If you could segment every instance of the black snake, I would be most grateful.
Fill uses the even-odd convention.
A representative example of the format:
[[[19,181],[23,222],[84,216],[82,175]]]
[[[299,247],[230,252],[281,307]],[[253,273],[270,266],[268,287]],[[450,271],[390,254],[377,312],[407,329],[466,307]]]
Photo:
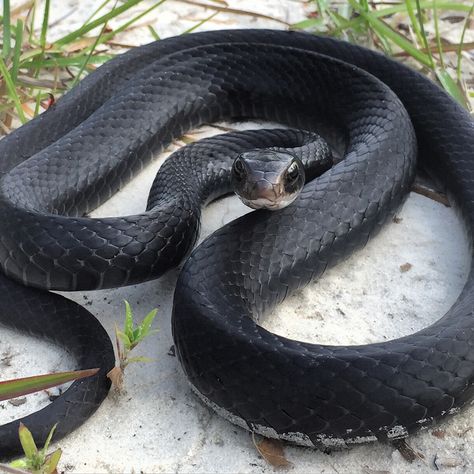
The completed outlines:
[[[157,277],[180,262],[192,249],[199,226],[200,205],[230,191],[230,166],[237,153],[263,146],[300,146],[278,132],[236,134],[227,139],[218,137],[188,147],[162,168],[144,214],[119,218],[90,219],[83,216],[103,202],[171,140],[194,126],[222,119],[254,118],[278,121],[293,127],[321,133],[345,157],[322,176],[306,185],[298,199],[282,211],[256,211],[220,229],[194,251],[184,265],[176,288],[172,321],[176,351],[193,388],[204,401],[232,421],[251,430],[308,445],[341,446],[359,442],[399,438],[460,409],[473,397],[474,362],[473,275],[469,276],[460,297],[446,315],[430,327],[398,340],[362,346],[337,347],[302,343],[271,334],[256,323],[261,315],[366,242],[401,205],[414,177],[417,142],[419,163],[444,185],[461,212],[470,236],[474,222],[474,134],[472,118],[437,86],[418,73],[379,54],[351,44],[301,33],[264,30],[228,30],[187,35],[152,43],[119,56],[92,73],[48,111],[0,141],[0,261],[5,277],[0,277],[1,323],[56,340],[78,354],[81,367],[102,366],[101,374],[76,383],[48,407],[24,420],[41,442],[53,421],[59,421],[58,436],[64,435],[90,415],[107,393],[108,383],[103,375],[114,363],[110,341],[87,311],[43,289],[88,290],[130,284]],[[17,421],[0,427],[0,457],[18,453]],[[277,143],[261,144],[272,134]]]

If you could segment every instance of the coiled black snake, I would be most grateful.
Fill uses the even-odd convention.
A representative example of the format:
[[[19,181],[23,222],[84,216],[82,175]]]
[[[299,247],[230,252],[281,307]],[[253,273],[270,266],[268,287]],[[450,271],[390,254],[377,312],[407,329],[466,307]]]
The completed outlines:
[[[179,358],[194,390],[204,401],[232,421],[254,431],[308,445],[337,446],[402,437],[464,406],[472,399],[474,370],[473,274],[469,276],[461,296],[444,317],[430,327],[401,339],[364,346],[337,347],[300,343],[270,333],[257,325],[258,317],[367,241],[402,202],[414,177],[417,140],[419,163],[447,187],[471,234],[474,217],[474,134],[472,118],[440,89],[418,73],[379,54],[339,41],[300,33],[263,30],[227,30],[172,38],[135,49],[105,64],[64,96],[52,109],[0,141],[0,264],[7,277],[0,277],[2,323],[58,340],[89,359],[80,364],[104,368],[98,376],[76,383],[58,400],[26,421],[41,441],[52,422],[59,420],[58,435],[65,435],[95,409],[109,389],[103,375],[113,364],[113,354],[104,330],[92,330],[105,348],[91,355],[88,334],[93,320],[86,311],[60,297],[22,284],[44,289],[86,290],[130,284],[157,277],[180,262],[193,246],[199,224],[199,206],[230,190],[229,166],[236,153],[262,146],[256,132],[196,144],[163,169],[144,215],[90,220],[82,216],[108,198],[156,152],[185,131],[204,122],[246,117],[276,120],[293,127],[320,131],[345,157],[321,177],[306,185],[298,200],[280,212],[256,211],[217,231],[193,252],[185,264],[176,287],[173,314],[173,334]],[[0,456],[17,453],[16,422],[0,427]],[[288,136],[269,131],[278,141],[264,146],[287,146]],[[199,149],[207,154],[202,162],[191,159]],[[66,331],[58,318],[75,321]],[[197,194],[185,194],[191,185]]]

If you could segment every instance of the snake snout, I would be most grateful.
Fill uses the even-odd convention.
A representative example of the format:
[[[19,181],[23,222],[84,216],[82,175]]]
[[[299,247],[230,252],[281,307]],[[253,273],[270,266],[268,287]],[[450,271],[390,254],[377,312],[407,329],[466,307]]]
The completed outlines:
[[[250,183],[248,183],[246,196],[240,195],[239,196],[246,205],[254,209],[258,209],[262,208],[266,209],[275,210],[280,209],[285,207],[296,198],[296,195],[291,195],[291,200],[287,199],[290,197],[285,192],[283,184],[277,180],[275,176],[269,176]]]

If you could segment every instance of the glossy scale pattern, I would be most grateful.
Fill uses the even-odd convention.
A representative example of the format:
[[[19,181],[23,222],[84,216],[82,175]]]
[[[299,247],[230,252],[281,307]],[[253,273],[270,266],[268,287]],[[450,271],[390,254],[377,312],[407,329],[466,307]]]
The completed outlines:
[[[189,253],[195,237],[188,233],[198,220],[178,200],[173,208],[152,207],[143,215],[90,220],[83,215],[105,200],[173,138],[201,123],[224,119],[252,117],[279,121],[293,127],[319,131],[343,151],[346,158],[308,186],[292,205],[280,213],[255,212],[221,229],[193,252],[178,280],[173,315],[173,332],[180,359],[195,391],[211,406],[246,428],[310,445],[323,446],[400,437],[463,406],[472,398],[474,367],[471,276],[458,302],[438,323],[414,335],[388,343],[354,347],[329,347],[301,343],[272,335],[255,324],[260,315],[367,241],[403,201],[415,173],[416,134],[420,161],[449,188],[470,230],[473,217],[473,128],[471,118],[441,90],[421,75],[376,53],[338,41],[300,33],[263,30],[229,30],[174,37],[133,50],[102,66],[56,103],[54,108],[0,141],[0,213],[0,265],[7,276],[23,284],[46,289],[94,289],[134,283],[159,276]],[[25,317],[10,312],[7,285],[0,321],[13,326]],[[49,295],[9,282],[24,298]],[[61,420],[62,435],[79,424],[73,413]],[[42,337],[59,330],[59,321],[41,330]],[[29,318],[48,317],[39,305]],[[96,404],[106,395],[106,388],[97,389]],[[0,454],[13,455],[15,447],[7,446]]]

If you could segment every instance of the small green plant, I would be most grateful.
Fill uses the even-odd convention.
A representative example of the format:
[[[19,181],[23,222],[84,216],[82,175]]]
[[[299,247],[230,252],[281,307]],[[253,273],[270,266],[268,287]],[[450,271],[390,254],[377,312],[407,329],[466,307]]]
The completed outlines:
[[[133,312],[129,303],[125,299],[125,317],[123,331],[116,327],[116,344],[119,362],[119,366],[112,369],[108,375],[117,389],[121,390],[123,383],[123,373],[125,369],[130,363],[139,362],[150,362],[152,359],[142,356],[130,357],[130,353],[139,343],[152,334],[157,333],[158,329],[152,330],[151,326],[157,314],[157,309],[154,309],[148,313],[140,324],[135,325]]]
[[[125,368],[129,363],[136,362],[147,362],[151,359],[144,357],[129,357],[129,353],[143,340],[150,335],[159,331],[156,329],[152,331],[151,326],[157,313],[157,309],[154,309],[148,313],[140,324],[136,325],[134,323],[134,316],[130,304],[125,299],[125,319],[123,332],[117,328],[116,331],[117,336],[123,344],[123,348],[119,352],[119,359],[122,368]]]
[[[47,452],[56,427],[56,425],[53,426],[42,449],[38,449],[31,433],[26,426],[20,423],[19,430],[19,437],[25,456],[12,462],[8,465],[0,465],[0,470],[5,470],[6,472],[19,473],[27,472],[37,474],[50,474],[57,473],[57,466],[63,451],[59,448],[48,454]]]

